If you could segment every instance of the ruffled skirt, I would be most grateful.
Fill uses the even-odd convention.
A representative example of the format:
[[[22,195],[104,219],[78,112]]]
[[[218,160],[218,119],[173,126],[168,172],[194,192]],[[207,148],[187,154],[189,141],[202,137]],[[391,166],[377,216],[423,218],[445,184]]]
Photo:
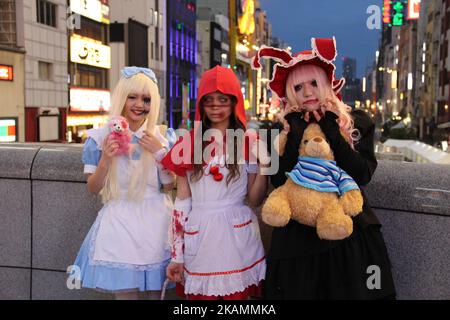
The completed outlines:
[[[349,299],[353,300],[360,299],[390,299],[395,298],[395,288],[391,271],[391,265],[379,225],[372,225],[362,229],[355,229],[354,235],[328,251],[289,259],[267,259],[267,273],[265,282],[264,295],[265,299],[299,299],[303,300],[318,299]]]
[[[166,276],[166,268],[170,261],[170,258],[160,263],[145,265],[135,265],[124,263],[101,261],[94,260],[94,251],[96,244],[96,240],[102,217],[101,213],[91,228],[82,245],[75,261],[74,266],[79,268],[79,273],[82,287],[95,289],[99,291],[113,293],[119,292],[142,291],[158,291],[162,289]],[[170,284],[168,288],[173,288],[174,284]]]

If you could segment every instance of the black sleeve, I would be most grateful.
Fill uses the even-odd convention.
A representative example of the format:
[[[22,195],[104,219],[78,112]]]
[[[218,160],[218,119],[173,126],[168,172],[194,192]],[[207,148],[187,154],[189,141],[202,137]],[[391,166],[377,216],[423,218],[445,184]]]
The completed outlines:
[[[308,124],[303,120],[302,113],[298,112],[287,114],[285,118],[289,124],[290,128],[287,138],[284,155],[279,158],[279,169],[275,175],[271,176],[271,182],[275,188],[279,187],[285,183],[287,179],[285,173],[291,171],[297,163],[299,154],[298,150],[302,136],[304,131]]]
[[[344,170],[355,180],[358,185],[365,185],[369,183],[374,172],[377,166],[377,162],[374,151],[374,140],[375,126],[371,118],[363,110],[354,110],[351,115],[353,116],[355,129],[358,129],[361,138],[355,142],[355,150],[351,148],[349,144],[340,133],[339,127],[336,121],[337,117],[333,112],[326,112],[325,116],[319,121],[319,125],[329,141],[334,154],[337,165]]]

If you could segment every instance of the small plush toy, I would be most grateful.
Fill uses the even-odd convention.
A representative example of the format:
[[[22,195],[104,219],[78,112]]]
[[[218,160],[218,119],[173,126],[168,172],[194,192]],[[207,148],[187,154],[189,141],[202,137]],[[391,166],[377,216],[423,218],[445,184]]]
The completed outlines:
[[[351,235],[353,231],[353,222],[351,218],[362,212],[363,200],[359,187],[350,176],[336,165],[332,151],[318,123],[312,123],[305,129],[299,150],[299,161],[293,170],[287,174],[288,178],[285,184],[271,193],[262,209],[262,220],[269,225],[276,227],[283,227],[292,219],[307,226],[316,227],[319,238],[329,240],[341,240]],[[280,150],[284,150],[285,139],[280,136]]]
[[[124,117],[120,116],[116,116],[111,118],[108,122],[108,126],[110,130],[110,135],[109,133],[108,139],[114,139],[119,145],[119,149],[117,155],[129,155],[130,149],[131,135],[129,129],[129,125],[127,121]]]

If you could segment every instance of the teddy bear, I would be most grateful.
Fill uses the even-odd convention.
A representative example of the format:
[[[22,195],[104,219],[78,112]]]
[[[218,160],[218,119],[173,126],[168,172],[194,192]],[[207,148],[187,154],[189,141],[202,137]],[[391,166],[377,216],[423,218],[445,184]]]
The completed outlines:
[[[129,155],[130,149],[131,135],[129,129],[129,125],[127,121],[124,117],[120,116],[116,116],[111,118],[108,122],[108,126],[110,130],[108,137],[108,139],[113,139],[119,144],[119,148],[117,154],[118,155]]]
[[[287,173],[288,178],[285,184],[272,192],[262,208],[262,220],[267,224],[274,227],[283,227],[292,219],[302,224],[316,228],[319,238],[327,240],[341,240],[350,236],[353,231],[353,222],[351,218],[362,212],[363,198],[360,189],[350,176],[336,165],[333,153],[318,123],[311,123],[305,130],[299,148],[299,158],[297,164],[291,172]],[[280,144],[278,148],[282,155],[287,138],[280,136]]]

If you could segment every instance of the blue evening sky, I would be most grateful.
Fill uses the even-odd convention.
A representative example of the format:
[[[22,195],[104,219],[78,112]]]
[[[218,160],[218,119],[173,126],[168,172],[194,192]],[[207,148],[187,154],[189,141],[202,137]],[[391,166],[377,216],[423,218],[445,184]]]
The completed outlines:
[[[370,5],[377,5],[382,11],[382,0],[376,0],[260,0],[262,10],[267,12],[269,22],[272,24],[272,33],[286,42],[292,47],[294,52],[310,49],[310,37],[328,37],[335,36],[337,41],[338,57],[336,61],[337,67],[337,75],[341,76],[342,64],[342,57],[346,56],[357,60],[357,75],[360,79],[365,72],[366,66],[373,62],[380,37],[380,29],[369,30],[366,23],[371,14],[365,13]]]

